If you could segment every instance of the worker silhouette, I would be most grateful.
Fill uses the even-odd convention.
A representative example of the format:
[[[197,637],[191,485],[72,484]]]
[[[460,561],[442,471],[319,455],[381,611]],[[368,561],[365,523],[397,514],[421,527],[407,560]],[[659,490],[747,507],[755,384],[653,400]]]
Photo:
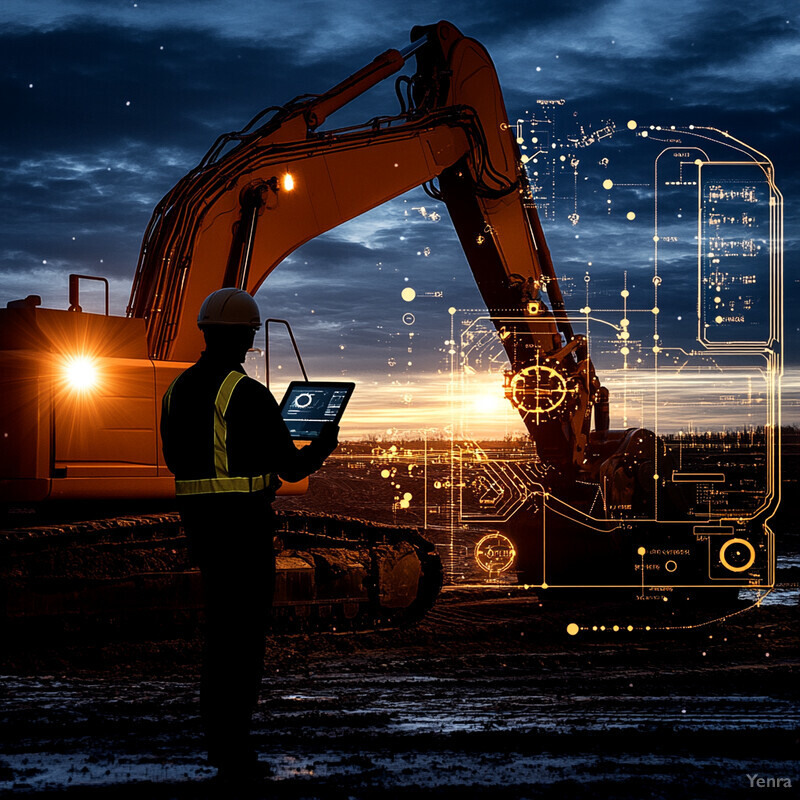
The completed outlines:
[[[282,479],[296,482],[318,469],[337,445],[338,426],[328,423],[319,438],[300,450],[294,445],[272,393],[263,385],[245,375],[242,364],[260,326],[259,308],[252,297],[242,290],[227,288],[212,293],[203,303],[197,320],[207,345],[198,362],[177,377],[165,394],[162,402],[161,435],[165,461],[175,477],[177,503],[192,558],[201,571],[205,612],[205,637],[200,694],[202,720],[210,763],[218,768],[219,776],[249,780],[269,770],[257,757],[250,740],[251,715],[258,701],[265,650],[265,636],[274,588],[275,564],[273,545],[275,518],[271,504]]]

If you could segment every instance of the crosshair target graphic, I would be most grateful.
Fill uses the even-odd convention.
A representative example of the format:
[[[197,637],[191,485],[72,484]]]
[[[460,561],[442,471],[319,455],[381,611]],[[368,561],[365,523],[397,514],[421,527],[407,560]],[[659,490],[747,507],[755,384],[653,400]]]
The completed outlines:
[[[523,412],[539,415],[549,415],[563,404],[570,393],[566,380],[559,372],[548,366],[536,364],[526,367],[514,375],[510,381],[508,393],[509,398],[514,406]]]

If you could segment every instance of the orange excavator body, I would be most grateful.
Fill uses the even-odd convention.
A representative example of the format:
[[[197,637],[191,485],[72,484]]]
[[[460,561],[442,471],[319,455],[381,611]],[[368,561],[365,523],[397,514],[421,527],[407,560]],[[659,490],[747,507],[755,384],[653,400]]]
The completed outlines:
[[[564,328],[542,302],[520,304],[518,281],[543,288],[549,279],[539,260],[546,250],[505,110],[496,72],[484,48],[446,22],[412,31],[415,42],[402,53],[393,49],[322,95],[290,102],[260,127],[221,138],[203,161],[174,187],[159,204],[145,235],[126,318],[82,312],[75,296],[69,311],[40,308],[32,297],[0,311],[0,417],[3,427],[0,499],[8,503],[74,498],[170,497],[174,489],[157,441],[160,398],[175,376],[198,358],[203,340],[195,321],[197,308],[209,293],[224,286],[237,286],[253,294],[281,261],[304,242],[413,188],[438,179],[477,282],[492,313],[527,317],[524,329],[505,339],[515,372],[534,361],[519,348],[516,334],[534,336],[538,363],[562,350]],[[401,67],[413,53],[419,61],[409,108],[397,117],[378,118],[365,127],[320,132],[317,127],[334,111]],[[553,458],[572,460],[576,436],[582,451],[588,429],[585,423],[595,385],[587,362],[580,366],[574,353],[567,356],[570,390],[580,400],[568,419],[532,420],[532,429]],[[282,489],[293,494],[305,490],[303,482]]]

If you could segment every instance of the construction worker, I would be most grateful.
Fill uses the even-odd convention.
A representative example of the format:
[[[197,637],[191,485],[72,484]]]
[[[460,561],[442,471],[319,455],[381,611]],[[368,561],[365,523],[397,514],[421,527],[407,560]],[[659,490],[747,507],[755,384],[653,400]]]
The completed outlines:
[[[202,305],[197,320],[207,345],[199,360],[176,379],[165,393],[162,404],[161,432],[164,457],[175,478],[177,502],[192,558],[201,570],[206,622],[201,688],[201,713],[210,763],[218,768],[220,776],[249,779],[269,770],[258,759],[250,740],[251,715],[257,703],[263,667],[266,628],[273,594],[275,568],[273,542],[275,527],[271,503],[282,480],[298,481],[316,470],[337,445],[338,426],[329,424],[313,443],[299,450],[293,443],[274,397],[264,385],[248,377],[241,366],[261,324],[258,306],[248,292],[226,287],[209,295]]]

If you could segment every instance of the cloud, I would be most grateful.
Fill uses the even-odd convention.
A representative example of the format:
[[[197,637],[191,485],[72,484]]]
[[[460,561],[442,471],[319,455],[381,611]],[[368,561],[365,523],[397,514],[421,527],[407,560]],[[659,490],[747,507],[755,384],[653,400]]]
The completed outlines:
[[[564,98],[568,104],[559,134],[615,121],[621,133],[582,150],[576,197],[581,219],[574,227],[568,218],[573,177],[568,169],[543,223],[570,308],[579,309],[585,301],[584,273],[590,273],[592,303],[616,316],[626,270],[632,305],[647,309],[652,303],[652,164],[660,144],[654,132],[649,148],[623,131],[631,117],[643,125],[710,125],[730,132],[773,158],[780,185],[789,199],[798,191],[797,32],[797,16],[785,17],[786,2],[767,2],[741,12],[720,0],[566,2],[488,3],[482,1],[382,3],[377,23],[374,3],[271,2],[243,7],[216,0],[113,5],[99,0],[6,2],[0,14],[0,100],[7,112],[0,138],[0,201],[7,210],[0,224],[0,303],[36,291],[61,308],[67,272],[101,273],[113,278],[112,308],[123,311],[143,232],[155,204],[200,158],[220,133],[240,128],[262,107],[328,88],[388,47],[404,45],[411,25],[447,18],[485,44],[497,66],[512,121],[538,109],[537,98]],[[445,209],[416,190],[300,247],[268,280],[258,298],[265,312],[294,319],[321,369],[374,371],[390,381],[440,369],[451,320],[446,308],[479,309],[482,303]],[[331,119],[329,127],[353,123],[396,109],[391,79]],[[677,332],[676,317],[691,315],[696,291],[664,291],[662,332]],[[664,278],[675,286],[693,286],[692,257],[673,249]],[[787,210],[787,265],[796,260],[800,223]],[[399,360],[415,331],[411,369]],[[413,209],[424,205],[442,215],[436,224]],[[609,195],[602,188],[603,177],[612,174],[618,185]],[[399,295],[408,285],[418,296],[410,305]],[[604,153],[612,160],[606,169],[596,164]],[[799,286],[786,283],[791,302]],[[402,322],[405,313],[414,313],[413,326]]]

